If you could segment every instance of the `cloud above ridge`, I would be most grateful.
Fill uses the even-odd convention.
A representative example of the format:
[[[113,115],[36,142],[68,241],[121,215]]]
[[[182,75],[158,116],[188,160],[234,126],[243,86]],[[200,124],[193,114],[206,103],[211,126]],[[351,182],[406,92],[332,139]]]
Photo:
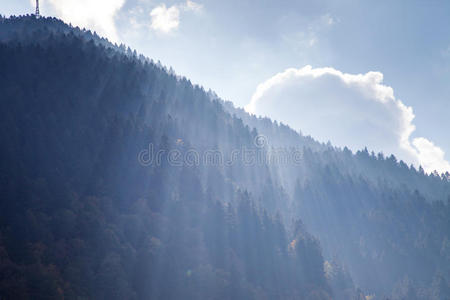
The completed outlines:
[[[445,160],[445,154],[443,150],[424,137],[413,137],[416,128],[413,122],[415,117],[412,107],[407,106],[400,100],[395,98],[393,88],[383,84],[383,74],[379,72],[369,72],[365,74],[348,74],[332,68],[314,68],[307,66],[300,69],[291,68],[275,75],[258,86],[246,110],[257,115],[267,116],[287,124],[294,128],[312,136],[323,142],[331,141],[335,146],[347,146],[354,150],[367,148],[376,152],[382,152],[388,155],[393,154],[408,163],[422,166],[428,172],[436,171],[441,172],[450,171],[450,163]]]
[[[153,29],[160,32],[167,33],[179,27],[180,19],[180,12],[179,8],[175,5],[167,8],[165,4],[161,4],[153,9],[150,14],[151,18],[152,18],[151,27]]]
[[[117,34],[117,30],[115,25],[114,18],[117,12],[122,8],[126,0],[48,0],[42,4],[49,5],[56,12],[57,16],[65,21],[77,26],[87,28],[95,31],[101,35],[105,36],[113,42],[118,42],[119,38]]]
[[[161,4],[154,8],[150,13],[151,19],[151,23],[150,27],[154,30],[161,33],[169,33],[174,30],[178,28],[180,23],[180,16],[181,12],[186,11],[191,11],[198,12],[202,10],[203,6],[193,1],[187,0],[186,3],[178,4],[168,7],[164,4]]]

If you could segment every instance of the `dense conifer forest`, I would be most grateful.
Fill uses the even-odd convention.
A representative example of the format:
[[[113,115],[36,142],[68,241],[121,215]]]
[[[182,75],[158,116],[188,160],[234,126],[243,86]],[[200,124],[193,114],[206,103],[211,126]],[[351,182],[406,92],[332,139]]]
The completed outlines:
[[[171,70],[121,45],[114,45],[94,33],[69,26],[58,19],[26,17],[0,18],[0,240],[0,299],[334,299],[351,300],[450,299],[450,175],[424,172],[389,155],[375,154],[364,148],[355,153],[324,144],[269,119],[252,116]],[[288,153],[286,160],[247,159],[246,152],[265,158]]]

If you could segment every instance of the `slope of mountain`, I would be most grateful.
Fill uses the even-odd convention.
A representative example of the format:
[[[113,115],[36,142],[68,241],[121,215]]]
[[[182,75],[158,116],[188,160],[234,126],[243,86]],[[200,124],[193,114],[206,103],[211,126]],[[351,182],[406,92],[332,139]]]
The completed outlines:
[[[0,20],[0,198],[0,299],[365,299],[358,286],[376,299],[450,299],[450,203],[446,202],[450,191],[449,175],[427,175],[389,157],[376,156],[362,150],[355,154],[321,144],[282,125],[249,115],[200,87],[122,46],[115,46],[95,35],[50,18],[20,17]],[[249,159],[243,153],[253,153],[265,158],[273,152],[273,148],[301,155],[301,159],[275,163]],[[265,136],[263,144],[258,143],[261,134]]]
[[[6,27],[12,37],[19,35],[27,38],[6,38],[0,45],[0,134],[2,142],[0,157],[0,299],[330,299],[331,292],[323,268],[324,263],[318,241],[306,232],[300,224],[288,232],[279,218],[263,209],[255,195],[249,193],[271,176],[265,166],[244,167],[240,161],[228,167],[221,164],[182,164],[170,159],[171,149],[183,156],[194,150],[201,154],[202,149],[219,149],[225,153],[243,146],[253,147],[254,134],[239,120],[226,113],[219,102],[211,100],[207,93],[187,80],[170,74],[151,62],[117,50],[114,46],[106,47],[89,33],[70,28],[58,20],[23,18],[1,20],[1,33]],[[150,164],[138,159],[139,154],[151,146],[162,155],[161,162]],[[273,195],[282,195],[275,185],[265,188]]]
[[[438,174],[437,172],[427,175],[421,167],[410,166],[391,155],[386,156],[381,153],[371,153],[366,149],[362,149],[356,152],[356,155],[352,155],[351,151],[347,148],[342,149],[336,148],[329,144],[321,144],[309,136],[304,136],[285,125],[274,122],[268,118],[257,117],[247,113],[242,109],[234,107],[231,102],[224,102],[224,107],[230,114],[235,115],[252,128],[256,128],[260,134],[266,136],[271,146],[276,148],[295,147],[299,149],[308,148],[318,153],[327,153],[319,158],[329,163],[334,163],[339,164],[339,169],[344,173],[354,177],[363,176],[372,182],[376,182],[382,179],[393,188],[406,188],[410,190],[416,190],[423,194],[429,202],[446,200],[450,195],[450,173],[442,174]]]

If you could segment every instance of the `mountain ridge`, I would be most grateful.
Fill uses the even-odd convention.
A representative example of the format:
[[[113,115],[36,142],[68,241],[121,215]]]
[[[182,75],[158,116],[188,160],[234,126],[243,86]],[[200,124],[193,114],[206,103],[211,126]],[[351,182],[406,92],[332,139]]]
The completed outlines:
[[[271,120],[252,116],[180,76],[124,47],[115,46],[87,31],[72,28],[55,19],[24,18],[0,19],[0,41],[2,140],[8,141],[1,154],[1,184],[2,204],[0,244],[1,258],[14,268],[28,290],[33,290],[33,277],[50,278],[49,291],[65,290],[64,295],[114,299],[134,299],[162,297],[176,298],[184,292],[194,299],[200,295],[227,299],[237,292],[238,298],[290,298],[327,299],[333,294],[340,299],[358,299],[362,296],[356,285],[382,299],[383,295],[400,300],[407,292],[419,299],[441,299],[431,295],[440,293],[445,297],[450,278],[445,263],[450,257],[448,243],[449,213],[449,177],[432,175],[410,168],[393,157],[376,156],[365,150],[355,153],[319,143]],[[193,150],[199,152],[217,150],[229,157],[235,149],[261,150],[254,140],[262,134],[266,139],[265,155],[273,148],[301,150],[301,164],[247,164],[239,159],[232,165],[184,165],[177,167],[163,160],[163,165],[142,166],[137,159],[138,154],[150,144],[163,152],[164,159],[173,149],[184,155]],[[121,271],[120,293],[116,294],[109,284],[115,281],[106,275],[111,268]],[[102,241],[115,251],[108,251],[89,234],[89,224],[95,224]],[[69,264],[55,252],[58,247],[77,250],[65,252],[78,263]],[[151,279],[149,286],[144,279],[161,273],[158,264],[168,267],[170,276]],[[185,258],[172,265],[161,248]],[[74,274],[87,271],[94,285],[90,285]],[[80,249],[79,240],[94,254],[73,255]],[[123,267],[122,260],[138,266],[142,260],[144,267],[131,270]],[[195,284],[204,288],[191,288],[188,283],[193,272]],[[269,274],[282,274],[285,284],[279,282]],[[163,278],[178,288],[172,289],[160,283]],[[214,282],[227,283],[214,290]],[[193,242],[176,232],[181,229]],[[4,280],[3,285],[19,284]],[[267,259],[273,263],[260,264]],[[208,276],[215,280],[205,281]],[[309,232],[318,237],[320,243]]]

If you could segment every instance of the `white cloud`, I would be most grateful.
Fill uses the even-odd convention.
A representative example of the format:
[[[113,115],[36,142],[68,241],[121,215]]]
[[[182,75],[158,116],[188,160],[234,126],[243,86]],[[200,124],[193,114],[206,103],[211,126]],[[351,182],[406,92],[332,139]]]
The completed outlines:
[[[53,8],[57,15],[59,17],[65,21],[77,26],[84,27],[93,30],[115,42],[119,40],[114,20],[114,17],[124,4],[126,0],[48,0],[43,3],[44,6],[49,5]]]
[[[165,4],[161,4],[153,9],[150,14],[152,18],[151,27],[153,29],[160,32],[167,33],[179,27],[180,20],[180,12],[179,7],[175,5],[167,8]]]
[[[203,6],[193,1],[187,0],[187,2],[182,4],[178,4],[168,7],[164,4],[160,4],[152,10],[150,14],[151,18],[151,28],[158,32],[164,33],[168,33],[178,28],[180,24],[180,15],[182,11],[191,11],[198,12],[202,10]]]
[[[421,162],[425,169],[431,171],[431,170],[449,171],[450,173],[450,163],[444,159],[444,155],[445,157],[445,152],[441,149],[428,140],[424,138],[417,138],[412,141],[414,146],[418,151],[419,161]]]
[[[197,12],[202,10],[203,9],[203,5],[200,4],[193,1],[187,0],[186,5],[186,10],[196,11]]]
[[[333,68],[321,68],[313,69],[310,65],[300,69],[288,69],[274,76],[258,86],[249,104],[246,108],[249,112],[259,115],[264,115],[286,123],[294,128],[325,142],[329,140],[338,146],[348,146],[354,150],[366,147],[377,152],[392,153],[409,163],[421,164],[428,173],[435,170],[441,172],[450,171],[450,164],[445,159],[444,151],[425,138],[412,138],[415,128],[413,121],[415,117],[412,108],[405,105],[402,101],[395,98],[393,88],[383,84],[383,74],[378,72],[371,72],[356,75],[343,73]]]

